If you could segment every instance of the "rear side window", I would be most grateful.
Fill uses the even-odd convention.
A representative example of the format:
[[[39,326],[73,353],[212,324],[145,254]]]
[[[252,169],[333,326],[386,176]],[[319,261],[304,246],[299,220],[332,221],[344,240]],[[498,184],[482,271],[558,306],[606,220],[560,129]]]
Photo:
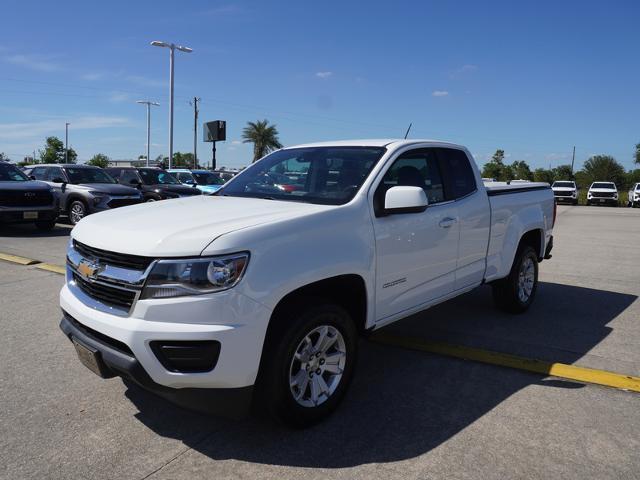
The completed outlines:
[[[37,180],[45,180],[45,174],[46,170],[45,167],[36,167],[32,170],[31,175]]]
[[[440,148],[438,152],[442,162],[445,175],[449,186],[447,198],[449,200],[459,199],[473,192],[477,189],[475,176],[469,160],[466,154],[462,150],[446,148]]]

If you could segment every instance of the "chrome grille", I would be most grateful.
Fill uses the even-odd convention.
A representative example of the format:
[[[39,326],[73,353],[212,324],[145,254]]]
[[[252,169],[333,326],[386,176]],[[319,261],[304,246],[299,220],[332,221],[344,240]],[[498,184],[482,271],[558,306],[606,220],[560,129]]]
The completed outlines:
[[[136,270],[146,270],[153,260],[152,258],[107,251],[88,246],[74,240],[73,243],[73,247],[79,254],[85,258],[93,259],[105,264]]]
[[[79,288],[85,293],[91,297],[108,304],[119,306],[128,309],[130,309],[135,300],[136,292],[109,286],[101,283],[91,282],[84,279],[74,271],[73,278]]]

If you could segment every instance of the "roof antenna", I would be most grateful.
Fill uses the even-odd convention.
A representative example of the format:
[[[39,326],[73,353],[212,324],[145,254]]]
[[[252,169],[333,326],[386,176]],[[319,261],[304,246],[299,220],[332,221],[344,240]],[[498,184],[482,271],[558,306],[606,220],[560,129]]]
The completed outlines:
[[[408,128],[405,134],[404,139],[407,139],[407,137],[412,126],[412,123],[410,123]]]

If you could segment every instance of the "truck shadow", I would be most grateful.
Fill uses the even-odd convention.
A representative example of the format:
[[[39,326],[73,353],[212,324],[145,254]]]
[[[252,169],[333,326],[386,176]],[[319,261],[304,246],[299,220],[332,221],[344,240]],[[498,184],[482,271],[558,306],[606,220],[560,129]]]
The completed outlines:
[[[179,409],[135,386],[128,386],[127,396],[138,408],[137,419],[161,436],[180,439],[188,446],[214,460],[234,459],[254,463],[315,468],[345,468],[370,463],[394,462],[419,456],[438,446],[470,425],[518,391],[532,385],[542,385],[552,388],[583,388],[581,384],[547,378],[530,373],[380,345],[362,341],[356,376],[347,397],[335,414],[322,424],[308,430],[289,430],[262,419],[251,418],[241,421],[212,418]],[[435,338],[512,353],[568,363],[577,362],[613,330],[606,326],[638,298],[632,295],[551,283],[540,283],[538,299],[530,311],[520,316],[512,316],[498,312],[493,308],[490,289],[482,288],[442,305],[397,323],[386,331],[430,339]]]
[[[33,224],[12,224],[0,226],[0,237],[30,237],[28,238],[37,237],[52,237],[69,236],[71,230],[74,226],[59,222],[51,231],[44,231],[38,230]]]

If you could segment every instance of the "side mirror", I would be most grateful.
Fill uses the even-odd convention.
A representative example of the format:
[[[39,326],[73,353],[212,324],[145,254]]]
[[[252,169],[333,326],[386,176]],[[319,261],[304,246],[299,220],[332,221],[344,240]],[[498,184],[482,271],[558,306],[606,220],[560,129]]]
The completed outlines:
[[[29,179],[32,180],[36,180],[36,177],[33,175],[29,175]]]
[[[65,183],[64,179],[63,179],[60,177],[56,177],[52,179],[53,184],[54,183],[61,183],[59,184]]]
[[[193,184],[192,182],[192,187],[196,188],[198,184],[195,182]]]
[[[428,207],[428,200],[423,189],[419,187],[409,186],[398,186],[390,188],[385,194],[384,214],[415,213],[423,212]]]

